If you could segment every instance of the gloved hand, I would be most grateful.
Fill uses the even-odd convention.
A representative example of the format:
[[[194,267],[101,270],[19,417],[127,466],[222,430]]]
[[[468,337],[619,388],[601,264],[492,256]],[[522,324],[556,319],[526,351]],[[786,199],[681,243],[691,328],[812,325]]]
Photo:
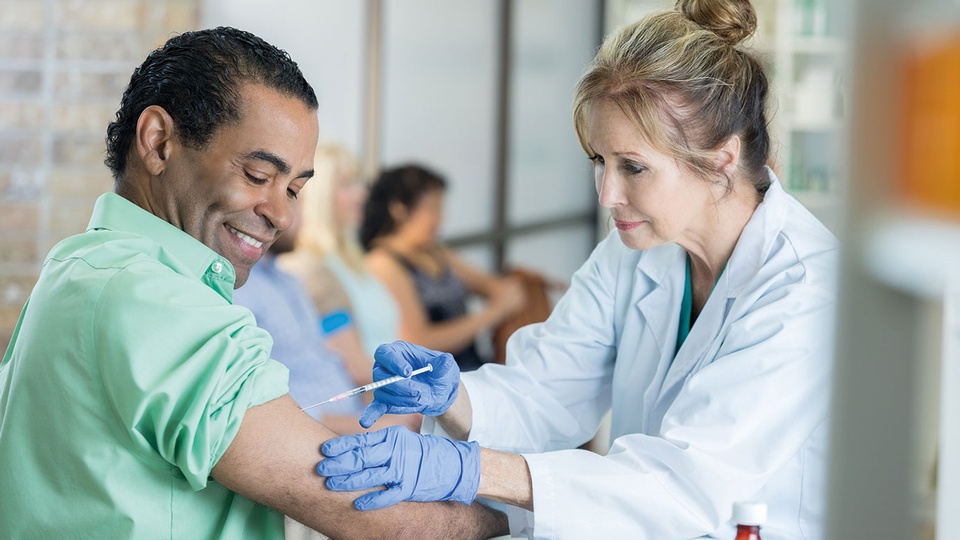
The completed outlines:
[[[453,441],[441,436],[417,434],[402,426],[393,426],[379,431],[330,439],[322,445],[321,450],[328,457],[317,465],[317,473],[327,478],[326,484],[329,489],[337,491],[350,491],[386,486],[386,490],[373,491],[357,498],[353,504],[359,511],[384,508],[402,501],[432,502],[449,500],[469,504],[477,497],[480,479],[480,445],[475,442]]]
[[[374,355],[373,382],[399,374],[408,377],[413,370],[421,368],[431,363],[433,370],[374,390],[374,401],[366,407],[359,420],[361,426],[369,429],[384,413],[399,414],[421,413],[428,416],[437,416],[446,411],[454,402],[458,394],[460,379],[459,369],[452,355],[432,350],[403,341],[397,341],[377,347]]]

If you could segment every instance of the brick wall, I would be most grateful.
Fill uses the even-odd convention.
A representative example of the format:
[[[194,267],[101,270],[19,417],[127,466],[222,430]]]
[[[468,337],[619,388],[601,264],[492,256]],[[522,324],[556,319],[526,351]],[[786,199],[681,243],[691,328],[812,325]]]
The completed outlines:
[[[84,230],[97,195],[112,188],[112,180],[103,162],[106,124],[113,118],[128,77],[147,54],[173,34],[198,27],[201,0],[0,0],[0,352],[5,350],[22,307],[37,278],[45,254],[58,240]]]

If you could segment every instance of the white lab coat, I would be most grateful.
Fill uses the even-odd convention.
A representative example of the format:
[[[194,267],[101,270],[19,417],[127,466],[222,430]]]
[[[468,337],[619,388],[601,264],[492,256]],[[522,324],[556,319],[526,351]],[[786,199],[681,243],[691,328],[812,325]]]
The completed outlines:
[[[511,512],[511,532],[526,528],[536,539],[676,539],[706,536],[734,538],[730,517],[734,501],[752,499],[768,503],[769,516],[763,538],[821,538],[837,259],[837,240],[774,180],[744,231],[726,267],[681,349],[674,357],[685,274],[685,252],[673,243],[642,252],[625,248],[615,231],[601,242],[577,274],[547,322],[521,328],[507,343],[507,366],[489,365],[462,377],[474,409],[471,439],[491,448],[523,453],[531,471],[535,514]],[[612,408],[611,448],[605,457],[575,448],[593,437],[604,414]],[[423,431],[443,432],[428,418]]]

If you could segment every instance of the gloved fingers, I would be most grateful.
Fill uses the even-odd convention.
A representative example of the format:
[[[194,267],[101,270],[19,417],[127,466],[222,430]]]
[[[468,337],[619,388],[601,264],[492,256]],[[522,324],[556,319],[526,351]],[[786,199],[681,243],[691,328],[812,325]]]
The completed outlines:
[[[380,486],[390,486],[396,484],[395,474],[390,471],[388,467],[378,467],[363,470],[355,473],[328,477],[326,483],[328,488],[335,491],[354,491],[374,488]]]
[[[418,369],[430,364],[436,369],[435,361],[448,355],[452,360],[452,355],[443,352],[430,349],[404,341],[399,340],[389,344],[381,345],[375,353],[374,359],[392,373],[409,376],[409,372],[403,371],[408,365],[411,369]]]
[[[395,352],[405,357],[408,362],[416,368],[424,367],[429,364],[433,366],[433,371],[426,375],[431,378],[437,378],[439,374],[435,373],[438,367],[448,361],[456,365],[452,354],[427,348],[422,346],[407,342],[399,341],[394,349]]]
[[[363,469],[364,464],[353,451],[336,456],[326,458],[317,465],[316,469],[318,474],[329,478],[351,474],[355,473]]]
[[[399,408],[413,408],[417,411],[424,406],[429,404],[429,400],[425,400],[424,397],[430,394],[428,390],[414,389],[410,394],[405,391],[398,394],[393,392],[387,391],[374,394],[374,402],[378,402],[388,406],[388,412],[393,413],[397,413]]]
[[[362,447],[366,447],[379,444],[387,440],[389,434],[387,430],[377,430],[379,431],[337,437],[324,442],[321,446],[321,450],[324,455],[330,457],[337,456],[349,451]]]
[[[365,408],[359,419],[359,424],[365,428],[369,428],[381,417],[388,411],[388,406],[375,400]]]
[[[325,459],[317,465],[317,472],[322,476],[329,477],[354,474],[366,469],[381,467],[389,463],[393,454],[393,444],[377,444],[372,446],[362,446]]]
[[[392,377],[397,374],[390,371],[379,363],[375,361],[372,371],[372,380],[375,382],[383,379]]]
[[[431,362],[433,369],[431,372],[431,378],[441,379],[446,377],[450,371],[457,370],[456,377],[459,378],[459,368],[453,355],[449,353],[440,353],[438,352],[436,357]]]
[[[379,399],[384,396],[391,396],[397,399],[402,399],[409,401],[418,397],[421,395],[421,389],[426,387],[423,382],[414,380],[399,380],[392,384],[379,388],[374,391],[374,396]]]
[[[406,499],[400,486],[393,486],[384,490],[368,493],[357,498],[354,502],[354,507],[359,510],[372,510],[385,508],[408,499]]]
[[[424,367],[425,363],[421,363],[414,367],[410,360],[405,355],[400,352],[403,346],[408,344],[402,341],[395,341],[391,343],[381,344],[376,350],[374,354],[375,365],[374,371],[379,367],[392,375],[397,375],[410,376],[413,370],[420,367]]]

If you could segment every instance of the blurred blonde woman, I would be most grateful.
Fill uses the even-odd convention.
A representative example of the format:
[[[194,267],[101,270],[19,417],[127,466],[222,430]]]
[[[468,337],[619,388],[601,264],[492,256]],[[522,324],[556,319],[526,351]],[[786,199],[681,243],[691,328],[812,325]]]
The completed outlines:
[[[371,382],[372,356],[378,345],[398,339],[399,311],[391,294],[379,280],[367,270],[357,235],[368,190],[359,173],[359,166],[352,154],[340,145],[322,142],[316,151],[314,176],[299,196],[303,208],[302,226],[298,235],[295,250],[281,259],[281,266],[297,275],[306,283],[321,319],[320,323],[327,337],[328,345],[342,355],[352,376],[359,385]]]

